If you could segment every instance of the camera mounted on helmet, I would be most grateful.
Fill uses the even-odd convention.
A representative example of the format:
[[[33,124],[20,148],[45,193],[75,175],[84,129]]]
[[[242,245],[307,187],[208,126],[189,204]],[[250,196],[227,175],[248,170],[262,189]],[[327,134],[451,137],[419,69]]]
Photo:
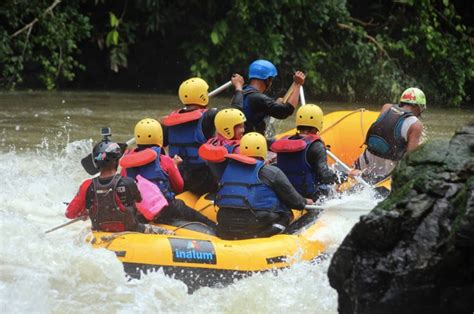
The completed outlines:
[[[92,159],[94,166],[98,169],[118,164],[118,160],[122,157],[122,151],[120,146],[116,143],[111,141],[110,138],[112,134],[110,127],[102,127],[101,130],[101,134],[103,137],[102,141],[96,144],[93,149],[92,154]]]

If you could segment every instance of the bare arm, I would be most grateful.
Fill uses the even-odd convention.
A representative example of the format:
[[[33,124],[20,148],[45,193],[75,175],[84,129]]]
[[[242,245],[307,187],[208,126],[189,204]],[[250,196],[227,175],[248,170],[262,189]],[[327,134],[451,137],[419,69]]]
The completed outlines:
[[[423,127],[422,123],[418,121],[409,127],[407,135],[407,153],[409,153],[418,147],[420,140],[420,139],[422,135]]]

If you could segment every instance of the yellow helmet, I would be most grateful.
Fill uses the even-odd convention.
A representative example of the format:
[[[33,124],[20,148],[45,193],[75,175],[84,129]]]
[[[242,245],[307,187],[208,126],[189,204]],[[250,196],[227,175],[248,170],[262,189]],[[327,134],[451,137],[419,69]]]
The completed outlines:
[[[308,104],[299,108],[296,114],[296,126],[305,126],[314,127],[321,131],[323,126],[323,112],[319,106],[312,104]]]
[[[240,142],[240,154],[251,157],[260,157],[265,159],[267,155],[267,142],[264,136],[259,133],[255,132],[246,133],[242,138]]]
[[[194,104],[202,106],[207,106],[208,102],[208,90],[209,86],[203,79],[196,77],[187,80],[182,83],[179,88],[179,97],[182,103],[186,105],[190,104]]]
[[[142,145],[156,145],[163,146],[163,131],[161,125],[157,120],[149,118],[145,118],[138,122],[135,127],[134,134],[135,140],[137,144]]]
[[[239,124],[243,123],[247,120],[245,116],[240,110],[231,108],[227,108],[218,112],[216,116],[214,121],[215,127],[218,133],[227,139],[231,139],[235,136],[234,131],[234,127]]]

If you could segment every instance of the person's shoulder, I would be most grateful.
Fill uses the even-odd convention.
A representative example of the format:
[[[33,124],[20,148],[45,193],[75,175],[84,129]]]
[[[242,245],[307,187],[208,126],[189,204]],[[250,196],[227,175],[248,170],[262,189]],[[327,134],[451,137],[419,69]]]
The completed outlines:
[[[132,185],[136,185],[136,183],[134,179],[130,177],[122,176],[120,180],[119,184],[128,186]]]
[[[382,113],[385,112],[390,109],[393,105],[394,104],[387,103],[383,105],[380,112]]]
[[[219,110],[218,108],[208,108],[206,112],[204,114],[205,117],[215,117]]]
[[[423,125],[421,121],[419,120],[418,120],[412,124],[409,128],[409,132],[412,133],[416,133],[421,134],[423,130]]]

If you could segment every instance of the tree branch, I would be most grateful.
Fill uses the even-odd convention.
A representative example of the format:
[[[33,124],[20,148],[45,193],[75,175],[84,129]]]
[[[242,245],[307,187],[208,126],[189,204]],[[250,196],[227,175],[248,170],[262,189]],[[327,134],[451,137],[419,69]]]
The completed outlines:
[[[388,58],[391,59],[390,55],[388,53],[383,47],[383,45],[378,42],[375,38],[365,33],[363,36],[370,41],[375,44],[380,51]],[[342,29],[346,29],[352,31],[352,32],[356,32],[356,29],[351,25],[341,23],[337,23],[337,26]]]
[[[62,0],[55,0],[39,17],[34,18],[31,22],[27,24],[19,30],[12,34],[10,37],[13,38],[17,36],[26,31],[28,31],[28,38],[31,31],[31,30],[36,23],[38,22],[41,17],[51,12],[57,5],[61,3]]]

